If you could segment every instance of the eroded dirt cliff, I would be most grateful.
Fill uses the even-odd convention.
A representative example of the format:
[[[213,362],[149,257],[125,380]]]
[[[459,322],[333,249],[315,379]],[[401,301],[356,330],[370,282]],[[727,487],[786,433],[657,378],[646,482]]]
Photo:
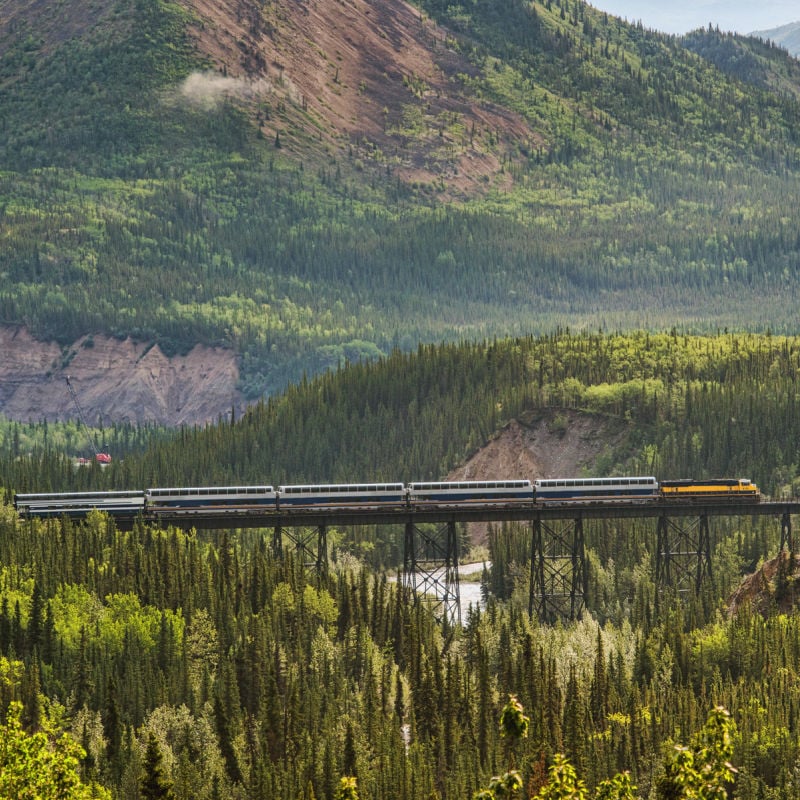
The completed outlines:
[[[448,480],[484,480],[500,476],[511,479],[524,478],[580,477],[583,471],[591,472],[598,459],[621,444],[627,434],[627,428],[620,420],[566,409],[554,409],[544,411],[510,422],[491,440],[448,476]]]
[[[596,471],[597,460],[623,445],[628,432],[627,426],[621,420],[565,409],[551,409],[534,413],[510,422],[487,443],[447,476],[448,480],[533,479],[559,477],[578,477]],[[469,524],[469,537],[474,544],[485,543],[489,525],[484,523]]]
[[[76,419],[77,412],[66,383],[69,376],[88,425],[125,422],[174,426],[202,424],[243,410],[245,402],[236,388],[239,375],[235,354],[227,350],[196,346],[185,356],[166,357],[158,347],[100,336],[84,337],[65,349],[58,344],[35,341],[24,328],[0,327],[0,415],[19,421],[50,421]]]

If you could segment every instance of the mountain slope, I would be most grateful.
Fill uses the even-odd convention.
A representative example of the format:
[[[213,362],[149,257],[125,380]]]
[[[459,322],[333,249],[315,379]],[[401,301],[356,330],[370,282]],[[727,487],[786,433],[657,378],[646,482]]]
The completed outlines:
[[[682,44],[713,64],[729,76],[758,88],[789,97],[796,102],[800,93],[800,62],[779,47],[781,43],[767,36],[758,34],[745,38],[707,29],[699,29],[681,38]]]
[[[190,76],[184,91],[208,97],[219,92],[248,93],[256,100],[259,129],[270,142],[278,135],[283,146],[302,154],[329,155],[342,146],[353,147],[376,159],[387,158],[401,179],[429,177],[443,143],[433,131],[397,153],[398,137],[391,134],[404,115],[424,105],[426,116],[439,119],[451,114],[467,120],[467,126],[496,129],[515,137],[526,135],[526,126],[517,114],[471,97],[456,81],[458,74],[470,71],[469,62],[446,46],[447,33],[406,2],[372,3],[360,0],[344,3],[307,1],[292,4],[247,2],[222,4],[200,2],[192,6],[198,20],[191,27],[200,51],[208,56],[216,72]],[[475,162],[456,152],[451,168],[474,177],[498,171],[497,157],[487,153]]]
[[[752,35],[771,42],[786,49],[789,53],[796,57],[800,55],[800,21],[798,21],[772,29],[760,31],[755,31]]]
[[[166,355],[187,354],[196,344],[233,349],[240,361],[240,388],[250,399],[349,360],[370,359],[426,341],[476,339],[569,327],[796,330],[800,212],[790,200],[800,193],[800,110],[796,61],[756,40],[735,38],[736,51],[756,61],[758,72],[742,74],[691,51],[682,40],[631,26],[579,2],[488,2],[461,6],[430,0],[418,7],[395,0],[228,2],[118,0],[91,14],[76,0],[64,0],[53,17],[42,4],[6,2],[0,36],[0,104],[4,108],[0,182],[0,319],[69,348],[92,332],[157,344]]]

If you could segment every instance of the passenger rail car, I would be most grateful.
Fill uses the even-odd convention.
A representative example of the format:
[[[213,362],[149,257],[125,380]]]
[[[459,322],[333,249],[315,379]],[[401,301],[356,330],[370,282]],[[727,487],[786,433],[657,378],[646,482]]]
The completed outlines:
[[[645,502],[657,499],[659,495],[659,485],[654,476],[636,476],[632,477],[616,477],[575,479],[538,479],[534,481],[535,501],[549,504],[571,502],[597,502],[620,501]]]
[[[357,510],[388,509],[398,509],[406,507],[406,489],[403,483],[373,483],[367,484],[288,485],[277,487],[277,507],[279,511],[306,510],[331,510],[353,508]]]
[[[234,514],[273,515],[303,511],[349,511],[355,513],[379,510],[420,510],[450,507],[511,507],[536,509],[554,505],[616,503],[702,503],[706,502],[757,503],[762,500],[758,487],[748,479],[667,480],[660,483],[652,476],[620,476],[604,478],[562,478],[529,480],[469,481],[421,481],[409,483],[309,484],[280,486],[276,489],[271,485],[152,488],[142,491],[119,491],[15,494],[14,506],[22,516],[83,518],[95,508],[121,519],[133,519],[140,515],[147,519],[168,521],[170,517]]]
[[[666,500],[756,502],[760,502],[760,494],[757,486],[748,479],[733,479],[722,478],[718,479],[690,479],[662,481],[660,485],[661,496]]]
[[[260,512],[276,511],[276,492],[272,486],[211,486],[202,487],[150,488],[145,493],[145,506],[148,513],[156,515],[165,513],[188,514],[210,514]]]
[[[142,491],[104,491],[98,492],[49,493],[34,493],[30,494],[18,493],[14,495],[14,505],[17,511],[24,516],[33,516],[47,518],[66,516],[71,517],[84,517],[94,509],[104,511],[116,517],[134,518],[143,512],[145,499]]]
[[[408,492],[409,505],[413,508],[437,507],[468,504],[505,506],[514,505],[532,505],[534,498],[533,486],[529,480],[508,480],[504,481],[419,482],[409,483]]]

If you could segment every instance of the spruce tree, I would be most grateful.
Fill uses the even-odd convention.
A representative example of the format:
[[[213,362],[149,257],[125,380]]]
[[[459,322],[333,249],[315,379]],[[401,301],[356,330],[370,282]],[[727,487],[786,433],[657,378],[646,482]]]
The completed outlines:
[[[172,788],[172,783],[164,773],[163,758],[158,742],[154,734],[150,732],[148,738],[148,742],[143,769],[143,775],[140,786],[140,800],[174,800],[174,794]]]

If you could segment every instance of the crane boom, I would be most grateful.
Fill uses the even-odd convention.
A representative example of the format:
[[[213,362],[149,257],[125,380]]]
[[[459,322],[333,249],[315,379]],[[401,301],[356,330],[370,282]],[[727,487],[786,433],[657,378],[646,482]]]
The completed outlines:
[[[66,383],[72,399],[78,413],[79,419],[86,432],[93,450],[95,459],[99,464],[109,464],[111,461],[111,456],[107,453],[101,451],[98,447],[91,431],[85,420],[82,409],[78,401],[76,393],[70,380],[69,376],[65,376]]]

